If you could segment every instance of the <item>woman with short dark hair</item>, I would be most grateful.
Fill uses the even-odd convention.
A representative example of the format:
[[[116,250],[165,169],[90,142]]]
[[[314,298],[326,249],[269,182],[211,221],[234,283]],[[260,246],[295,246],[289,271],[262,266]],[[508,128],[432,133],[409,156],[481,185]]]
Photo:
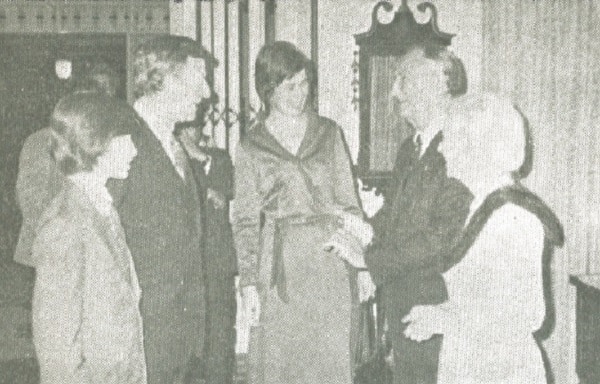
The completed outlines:
[[[36,265],[36,277],[32,307],[34,345],[39,362],[41,383],[79,384],[83,383],[146,384],[146,368],[139,303],[141,295],[134,266],[118,216],[106,187],[108,178],[127,178],[130,164],[137,152],[130,136],[131,129],[137,124],[135,112],[124,102],[103,94],[83,92],[66,96],[58,102],[51,119],[52,136],[51,153],[66,178],[65,186],[42,216],[32,252]]]
[[[351,230],[347,222],[363,222],[355,188],[349,156],[340,127],[332,121],[314,113],[309,106],[313,74],[310,61],[294,46],[287,42],[276,42],[262,48],[256,60],[256,89],[263,103],[263,112],[241,141],[236,154],[236,191],[232,209],[233,225],[243,299],[255,326],[249,352],[252,383],[334,383],[347,384],[351,381],[350,322],[352,304],[357,302],[357,269],[343,262],[334,254],[324,251],[326,242],[362,254],[362,247],[369,241]],[[368,288],[370,279],[368,272],[361,272],[360,285]]]

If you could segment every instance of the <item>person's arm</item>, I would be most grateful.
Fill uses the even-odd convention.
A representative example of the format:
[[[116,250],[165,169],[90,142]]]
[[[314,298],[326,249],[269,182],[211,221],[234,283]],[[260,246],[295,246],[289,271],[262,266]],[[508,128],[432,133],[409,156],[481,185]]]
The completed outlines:
[[[239,145],[236,152],[236,163],[234,181],[235,196],[231,208],[232,226],[238,261],[238,268],[240,279],[240,286],[256,285],[258,278],[258,263],[260,230],[261,198],[258,188],[259,173],[255,168],[254,161],[243,145]]]
[[[36,133],[27,139],[21,151],[19,159],[19,170],[16,185],[16,197],[24,220],[34,225],[59,190],[63,180],[49,180],[52,178],[62,179],[62,175],[57,170],[54,162],[50,155],[49,138],[50,134],[46,135],[40,133]]]
[[[45,227],[34,243],[33,251],[37,264],[32,312],[33,316],[33,337],[41,373],[48,383],[78,384],[85,382],[84,374],[85,357],[83,356],[82,335],[86,332],[83,328],[83,301],[85,266],[84,261],[85,244],[80,240],[80,235],[63,223],[55,221]]]
[[[376,237],[378,237],[389,230],[391,218],[393,215],[391,211],[393,201],[398,188],[398,184],[401,183],[401,179],[411,160],[411,156],[410,155],[415,149],[412,136],[404,140],[397,152],[393,170],[392,173],[393,177],[389,180],[385,187],[377,191],[383,195],[384,201],[382,208],[377,211],[369,220],[369,221],[373,228]]]
[[[439,186],[439,192],[429,212],[421,212],[427,217],[423,224],[415,224],[400,233],[393,228],[389,229],[393,234],[386,237],[385,241],[376,238],[366,254],[366,262],[376,284],[383,284],[389,279],[416,271],[438,271],[443,263],[441,261],[442,251],[449,246],[462,229],[469,210],[472,197],[469,191],[460,183],[452,179],[444,179],[443,185]]]
[[[334,146],[335,171],[332,180],[334,188],[336,203],[345,211],[353,214],[362,218],[362,211],[359,204],[355,180],[351,167],[350,155],[340,127],[336,127],[336,134]]]

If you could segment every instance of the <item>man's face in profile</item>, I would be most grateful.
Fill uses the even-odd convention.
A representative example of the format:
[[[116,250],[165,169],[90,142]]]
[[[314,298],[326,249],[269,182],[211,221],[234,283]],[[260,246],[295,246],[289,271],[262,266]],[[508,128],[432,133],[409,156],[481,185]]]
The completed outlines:
[[[211,96],[210,88],[206,80],[206,72],[204,59],[188,57],[186,61],[173,72],[165,77],[163,89],[164,94],[170,109],[170,112],[177,121],[184,122],[195,120],[197,107],[202,100]]]
[[[437,105],[438,105],[440,96],[447,93],[447,87],[445,83],[445,77],[442,64],[434,60],[426,58],[422,50],[414,50],[407,53],[398,67],[394,83],[392,87],[391,94],[399,103],[401,116],[405,119],[418,130],[420,131],[426,128]]]

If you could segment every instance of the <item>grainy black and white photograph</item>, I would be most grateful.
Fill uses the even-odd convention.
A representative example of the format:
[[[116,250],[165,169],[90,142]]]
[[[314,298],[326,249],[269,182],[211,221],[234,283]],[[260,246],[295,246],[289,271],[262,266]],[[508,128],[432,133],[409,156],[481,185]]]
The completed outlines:
[[[589,0],[0,0],[0,384],[600,384],[600,1]]]

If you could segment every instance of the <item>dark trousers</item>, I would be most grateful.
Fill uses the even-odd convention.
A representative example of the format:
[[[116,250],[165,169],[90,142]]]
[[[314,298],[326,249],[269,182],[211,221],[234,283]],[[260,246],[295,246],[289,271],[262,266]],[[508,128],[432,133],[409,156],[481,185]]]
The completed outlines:
[[[207,384],[231,384],[233,380],[233,375],[235,371],[235,330],[236,302],[234,280],[232,276],[231,278],[215,279],[208,279],[210,282],[208,289],[207,302],[205,344],[205,372],[204,376]]]
[[[403,333],[406,326],[400,322],[401,318],[407,313],[391,319],[388,315],[389,328],[394,355],[394,365],[393,369],[394,379],[394,384],[437,384],[437,377],[439,356],[442,340],[442,335],[436,335],[431,339],[419,343],[406,338]]]

